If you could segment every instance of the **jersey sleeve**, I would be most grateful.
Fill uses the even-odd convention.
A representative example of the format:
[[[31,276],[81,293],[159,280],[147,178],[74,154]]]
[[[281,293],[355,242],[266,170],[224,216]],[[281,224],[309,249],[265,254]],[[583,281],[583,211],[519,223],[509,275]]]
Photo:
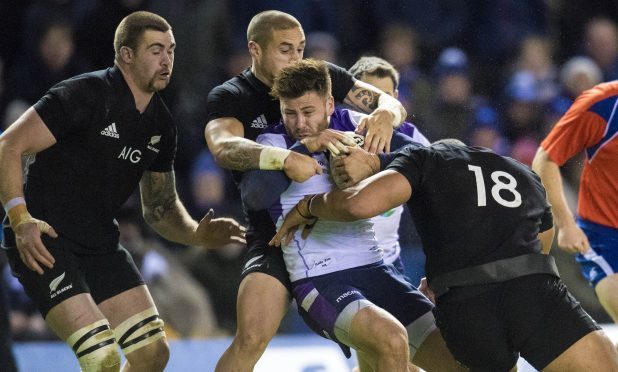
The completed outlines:
[[[552,129],[546,138],[542,141],[541,146],[548,154],[550,159],[558,165],[562,165],[569,159],[586,148],[595,144],[602,138],[606,127],[606,123],[602,117],[588,109],[598,100],[596,90],[589,90],[581,95]]]
[[[229,117],[235,118],[242,122],[242,119],[238,115],[240,104],[240,98],[238,92],[234,92],[222,85],[211,90],[207,98],[207,123],[215,119]]]
[[[270,208],[274,204],[278,201],[280,195],[287,189],[291,182],[283,171],[265,170],[251,170],[244,173],[241,180],[240,185],[241,196],[243,203],[249,210],[256,211]],[[269,146],[287,148],[283,135],[271,134],[264,134],[257,137],[256,142]]]
[[[415,125],[409,122],[403,122],[399,128],[397,128],[397,131],[406,135],[412,138],[416,142],[429,147],[430,143],[429,140],[421,133]]]
[[[94,107],[98,101],[105,99],[104,88],[93,79],[79,78],[79,77],[60,82],[51,88],[46,93],[39,101],[34,104],[34,108],[57,141],[59,141],[73,132],[78,131],[92,122],[91,117]]]
[[[386,168],[388,170],[392,169],[403,175],[409,182],[413,190],[420,188],[422,173],[421,171],[423,163],[423,151],[415,151],[420,148],[412,144],[401,149],[397,154],[394,159]]]
[[[165,141],[157,157],[154,161],[149,168],[150,171],[159,172],[168,172],[172,171],[174,166],[174,162],[177,150],[177,131],[175,126],[170,115],[169,122],[169,133],[164,136],[163,140]]]
[[[328,65],[332,83],[332,93],[335,100],[336,101],[341,103],[345,99],[349,92],[355,84],[356,80],[351,74],[344,69],[338,66],[328,62]]]

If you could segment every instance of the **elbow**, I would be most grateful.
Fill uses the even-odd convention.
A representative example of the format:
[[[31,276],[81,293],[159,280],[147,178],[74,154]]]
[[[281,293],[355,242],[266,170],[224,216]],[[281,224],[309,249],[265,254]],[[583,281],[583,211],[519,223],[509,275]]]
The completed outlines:
[[[542,147],[539,147],[535,156],[532,162],[532,170],[538,174],[541,175],[550,160],[547,153],[546,153]]]

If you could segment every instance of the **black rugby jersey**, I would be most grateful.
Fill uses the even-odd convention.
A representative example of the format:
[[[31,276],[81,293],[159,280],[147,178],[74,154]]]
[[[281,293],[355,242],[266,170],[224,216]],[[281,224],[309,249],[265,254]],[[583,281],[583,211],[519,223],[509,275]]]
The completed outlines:
[[[244,127],[244,137],[253,141],[270,125],[274,125],[280,122],[281,116],[279,101],[268,94],[271,89],[262,82],[247,68],[243,72],[213,89],[208,95],[207,106],[207,122],[218,118],[233,117],[240,121]],[[243,204],[243,209],[248,222],[246,236],[249,249],[266,247],[268,243],[276,231],[273,223],[267,211],[249,211]],[[335,101],[342,102],[355,83],[356,79],[344,69],[333,64],[328,63],[332,84],[332,94]],[[233,172],[235,180],[239,181],[241,177],[240,172]]]
[[[33,106],[57,141],[54,145],[34,156],[25,172],[25,197],[29,211],[34,217],[48,222],[59,234],[83,246],[85,250],[115,249],[118,242],[118,227],[113,217],[136,188],[145,170],[160,172],[172,172],[176,149],[176,130],[171,114],[156,92],[143,114],[136,109],[134,98],[119,69],[113,67],[85,74],[61,82],[53,87]],[[7,228],[5,232],[5,246],[14,246],[14,234]]]
[[[410,146],[401,151],[387,168],[397,171],[407,178],[412,188],[412,196],[407,203],[419,234],[426,257],[426,272],[428,278],[450,271],[525,254],[541,252],[541,244],[537,237],[538,233],[550,229],[553,224],[550,206],[547,201],[545,190],[538,176],[525,165],[513,159],[500,156],[484,148],[459,146],[446,144],[437,144],[429,147]]]
[[[253,141],[268,125],[277,124],[281,118],[279,101],[269,95],[270,88],[262,82],[247,68],[240,74],[216,87],[209,93],[207,103],[207,122],[219,118],[232,117],[237,119],[244,125],[244,137]],[[329,63],[329,70],[332,82],[332,93],[335,101],[342,102],[355,82],[355,78],[342,68]]]

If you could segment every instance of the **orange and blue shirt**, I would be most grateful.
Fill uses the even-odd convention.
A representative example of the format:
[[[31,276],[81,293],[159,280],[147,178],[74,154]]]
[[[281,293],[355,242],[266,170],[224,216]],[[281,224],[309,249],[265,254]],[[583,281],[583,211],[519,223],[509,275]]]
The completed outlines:
[[[578,204],[578,217],[602,225],[618,229],[618,80],[600,84],[582,93],[555,126],[541,144],[551,160],[561,166],[570,158],[582,151],[586,152],[586,159],[581,177]]]

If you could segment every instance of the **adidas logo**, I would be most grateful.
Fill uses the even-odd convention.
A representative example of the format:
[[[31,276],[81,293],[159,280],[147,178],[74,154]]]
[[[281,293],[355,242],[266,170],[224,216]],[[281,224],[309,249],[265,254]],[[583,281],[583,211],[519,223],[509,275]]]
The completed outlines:
[[[258,117],[254,119],[251,123],[251,128],[263,129],[267,127],[268,126],[267,121],[264,115],[265,114],[263,114]]]
[[[100,132],[102,135],[114,138],[119,138],[119,135],[116,128],[115,122],[114,122]]]

